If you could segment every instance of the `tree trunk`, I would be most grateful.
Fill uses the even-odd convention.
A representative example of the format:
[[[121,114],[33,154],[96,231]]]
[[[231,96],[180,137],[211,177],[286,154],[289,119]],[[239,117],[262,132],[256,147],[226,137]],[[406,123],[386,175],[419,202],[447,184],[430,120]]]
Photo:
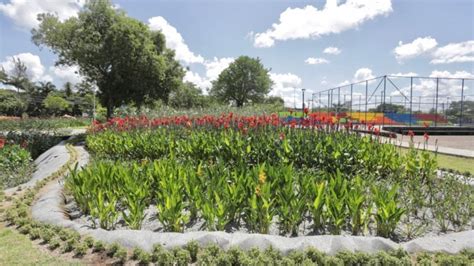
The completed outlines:
[[[113,108],[114,110],[112,103],[112,101],[110,100],[108,100],[107,105],[107,112],[106,117],[107,115],[107,119],[108,121],[111,117],[112,119],[113,112]]]

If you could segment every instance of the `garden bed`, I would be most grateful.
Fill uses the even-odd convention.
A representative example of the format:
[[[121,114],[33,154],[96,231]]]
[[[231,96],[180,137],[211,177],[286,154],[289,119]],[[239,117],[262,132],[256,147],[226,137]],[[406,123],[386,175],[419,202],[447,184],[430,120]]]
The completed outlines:
[[[87,146],[94,156],[94,163],[82,170],[76,168],[66,180],[66,209],[74,220],[86,226],[107,229],[146,229],[157,232],[223,231],[227,232],[254,233],[285,236],[345,235],[383,236],[397,242],[410,240],[422,236],[431,236],[470,229],[473,223],[473,190],[470,177],[461,178],[453,174],[437,175],[436,155],[413,149],[403,154],[394,145],[382,143],[377,139],[352,133],[349,125],[339,126],[319,120],[312,115],[296,124],[295,120],[285,124],[276,116],[237,117],[230,114],[217,117],[210,116],[191,118],[185,116],[150,120],[145,117],[138,118],[116,119],[104,124],[96,124],[86,139]]]

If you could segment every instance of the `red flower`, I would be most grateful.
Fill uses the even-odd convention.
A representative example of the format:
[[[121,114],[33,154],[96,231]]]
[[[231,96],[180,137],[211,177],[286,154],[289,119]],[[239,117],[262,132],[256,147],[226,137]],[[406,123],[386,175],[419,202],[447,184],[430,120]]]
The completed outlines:
[[[413,138],[415,134],[414,133],[412,130],[409,130],[407,134],[410,138]]]
[[[20,145],[22,148],[26,148],[28,145],[28,141],[27,140],[23,140]]]
[[[425,141],[428,141],[429,140],[429,136],[427,132],[426,133],[425,131],[424,136]]]
[[[5,145],[6,140],[4,138],[0,138],[0,148],[3,148]]]
[[[303,111],[306,115],[307,114],[309,113],[309,110],[306,106]]]
[[[285,135],[284,132],[281,132],[279,136],[280,141],[281,140],[284,140],[285,139]]]
[[[380,132],[380,129],[378,128],[374,128],[374,132],[376,136],[379,136]]]

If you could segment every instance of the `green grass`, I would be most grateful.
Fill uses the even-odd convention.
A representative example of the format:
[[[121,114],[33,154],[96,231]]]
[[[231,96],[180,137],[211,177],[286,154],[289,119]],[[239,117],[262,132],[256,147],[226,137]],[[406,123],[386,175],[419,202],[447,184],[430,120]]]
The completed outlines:
[[[442,154],[438,153],[437,158],[438,168],[452,169],[453,170],[459,171],[462,173],[468,171],[472,174],[474,174],[474,158],[468,158],[450,155]],[[409,149],[401,147],[401,151],[402,153],[406,153]]]
[[[438,154],[437,159],[438,157],[438,166],[439,168],[443,168],[457,170],[461,172],[469,171],[472,174],[474,174],[474,158],[467,158],[442,154]]]
[[[0,228],[0,265],[82,265],[77,262],[73,262],[63,259],[54,257],[53,255],[41,250],[32,243],[28,238],[28,237],[10,229],[6,228]]]

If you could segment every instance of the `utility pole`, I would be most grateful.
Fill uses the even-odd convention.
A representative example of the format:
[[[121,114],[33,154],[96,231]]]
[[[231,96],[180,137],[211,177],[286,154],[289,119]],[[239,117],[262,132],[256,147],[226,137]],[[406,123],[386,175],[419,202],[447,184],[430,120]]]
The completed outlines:
[[[304,97],[304,93],[306,89],[302,88],[301,91],[302,89],[302,109],[304,112],[305,104]]]

